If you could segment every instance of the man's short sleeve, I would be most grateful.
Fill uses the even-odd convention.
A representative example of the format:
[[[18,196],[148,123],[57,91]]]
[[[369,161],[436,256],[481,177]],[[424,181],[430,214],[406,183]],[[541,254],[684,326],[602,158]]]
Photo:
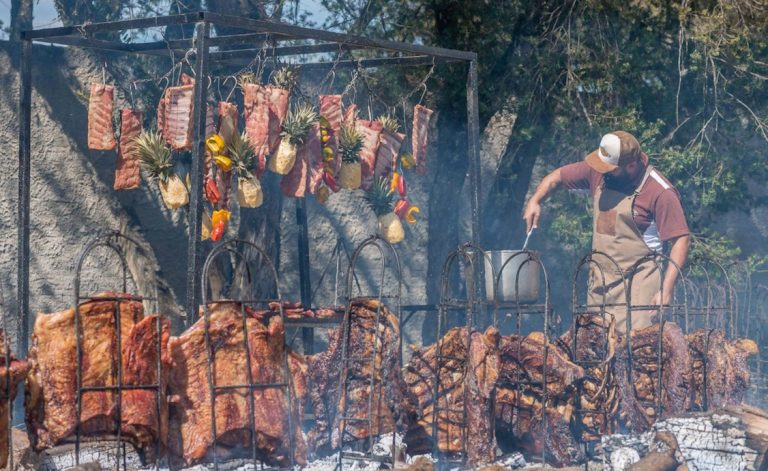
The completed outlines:
[[[664,242],[690,233],[678,193],[672,187],[663,191],[659,196],[656,202],[654,211],[655,215],[655,220],[658,227],[660,239]]]
[[[591,183],[595,178],[596,172],[583,161],[581,161],[560,167],[560,176],[562,185],[567,189],[572,190],[588,190],[593,191]]]

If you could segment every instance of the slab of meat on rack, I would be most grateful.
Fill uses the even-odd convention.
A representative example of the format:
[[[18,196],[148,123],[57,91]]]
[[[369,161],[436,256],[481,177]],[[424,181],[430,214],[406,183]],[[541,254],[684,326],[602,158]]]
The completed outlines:
[[[164,132],[164,136],[167,142],[173,150],[190,150],[192,147],[192,142],[193,122],[192,117],[194,105],[194,83],[171,87],[167,89],[166,94]]]
[[[471,465],[490,463],[495,459],[496,445],[492,428],[492,397],[499,375],[499,332],[492,326],[484,333],[457,327],[450,330],[443,336],[441,346],[442,363],[437,367],[437,344],[422,348],[414,348],[413,355],[404,372],[406,387],[402,408],[408,428],[405,439],[410,454],[430,453],[434,447],[433,424],[437,417],[437,449],[448,456],[465,453]],[[434,402],[434,392],[436,369],[439,374],[438,400]],[[468,354],[467,349],[468,335],[472,335]],[[466,415],[464,409],[466,403]],[[466,448],[464,442],[466,436]]]
[[[370,189],[374,182],[374,172],[376,157],[379,145],[379,139],[382,129],[381,124],[377,121],[356,120],[356,129],[363,137],[363,146],[360,152],[361,174],[361,189],[366,190]]]
[[[379,146],[375,162],[374,175],[375,179],[382,178],[389,179],[395,169],[400,149],[405,138],[404,134],[395,132],[391,132],[387,129],[383,129],[380,136]]]
[[[228,302],[212,304],[209,308],[209,333],[215,356],[213,376],[216,386],[247,385],[247,363],[250,359],[253,384],[290,382],[294,395],[292,404],[282,388],[255,389],[251,394],[245,388],[221,390],[216,394],[215,407],[217,447],[213,447],[211,392],[208,381],[209,362],[205,338],[205,320],[203,315],[190,329],[170,341],[173,363],[169,387],[171,401],[170,416],[170,447],[173,461],[188,465],[212,458],[215,452],[221,461],[236,457],[249,458],[251,442],[249,411],[249,394],[253,397],[255,408],[253,418],[256,428],[256,446],[259,459],[271,465],[287,466],[290,460],[290,439],[295,443],[295,463],[300,464],[306,463],[306,447],[301,430],[301,418],[303,399],[306,395],[306,364],[303,357],[286,347],[283,322],[278,315],[244,309],[249,353],[244,350],[243,318],[240,305]],[[284,378],[284,356],[287,352],[290,367],[290,378]],[[293,430],[288,429],[289,412],[291,414]]]
[[[20,360],[11,352],[7,343],[4,331],[0,330],[0,431],[0,467],[5,468],[8,463],[8,453],[9,447],[7,430],[9,430],[9,410],[13,403],[16,397],[18,384],[23,381],[29,369],[29,363],[24,360]],[[6,352],[8,356],[6,359]]]
[[[82,387],[115,386],[118,382],[118,366],[117,309],[119,304],[120,348],[122,355],[123,385],[157,385],[157,353],[159,340],[163,351],[161,372],[168,371],[167,342],[169,335],[169,322],[161,320],[161,336],[157,336],[157,316],[144,317],[141,303],[137,301],[96,300],[83,303],[79,306],[82,334]],[[33,329],[32,344],[29,353],[30,373],[27,378],[25,403],[27,428],[32,448],[39,450],[55,446],[73,438],[76,432],[77,415],[75,310],[71,308],[57,313],[38,315]],[[161,440],[161,449],[165,448],[164,440],[167,435],[164,388],[166,383],[165,376],[160,376],[161,400],[158,404],[155,390],[124,391],[122,395],[122,414],[121,429],[123,437],[133,444],[149,458],[154,458],[156,440]],[[116,391],[90,391],[82,393],[81,434],[84,440],[96,440],[115,435],[117,430],[117,412]],[[107,297],[121,296],[114,293],[104,293],[96,296]]]
[[[428,144],[428,140],[429,122],[434,111],[421,105],[415,105],[413,113],[412,142],[412,154],[417,166],[416,170],[418,174],[423,175],[426,171],[426,163]]]
[[[275,155],[281,140],[280,134],[282,130],[282,124],[288,112],[289,102],[289,94],[288,90],[270,85],[266,86],[266,92],[268,100],[268,134],[267,143],[268,149],[267,151],[269,155]]]
[[[269,96],[265,87],[259,84],[243,84],[244,104],[245,133],[257,156],[258,165],[256,171],[257,176],[261,176],[266,168],[266,157],[269,151],[267,141],[269,134]]]
[[[350,336],[347,353],[348,357],[359,359],[348,364],[348,384],[346,395],[340,394],[339,387],[342,352],[342,340],[341,329],[337,328],[329,334],[328,349],[309,358],[310,381],[312,388],[310,395],[313,411],[317,419],[314,428],[309,431],[308,438],[311,449],[320,454],[326,454],[337,448],[340,442],[340,417],[344,401],[346,401],[346,416],[362,419],[368,418],[368,403],[372,396],[372,424],[361,421],[348,421],[344,426],[344,444],[392,432],[397,419],[402,386],[400,362],[400,332],[398,317],[376,299],[359,298],[352,301],[350,312],[351,318]],[[376,314],[379,308],[379,322],[376,326]],[[370,386],[373,372],[374,386]]]

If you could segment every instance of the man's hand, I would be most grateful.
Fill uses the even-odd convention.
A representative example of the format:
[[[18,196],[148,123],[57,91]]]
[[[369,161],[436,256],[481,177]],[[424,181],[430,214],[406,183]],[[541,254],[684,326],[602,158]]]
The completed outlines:
[[[532,199],[527,203],[524,213],[523,218],[526,222],[526,233],[530,232],[532,228],[537,228],[539,221],[541,212],[541,208],[540,204],[536,202]]]

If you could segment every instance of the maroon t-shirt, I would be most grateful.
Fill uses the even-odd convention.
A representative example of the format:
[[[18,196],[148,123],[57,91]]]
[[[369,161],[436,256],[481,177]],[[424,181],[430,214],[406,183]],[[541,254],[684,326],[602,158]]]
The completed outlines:
[[[634,220],[640,232],[645,234],[654,221],[658,229],[660,241],[667,241],[690,233],[681,204],[678,192],[661,173],[654,169],[636,198],[634,204]],[[594,195],[596,190],[603,182],[603,175],[596,171],[583,161],[560,167],[560,175],[562,183],[566,188],[574,190],[589,190],[590,195]],[[642,181],[643,174],[640,174],[639,180],[624,188],[611,188],[630,195]]]

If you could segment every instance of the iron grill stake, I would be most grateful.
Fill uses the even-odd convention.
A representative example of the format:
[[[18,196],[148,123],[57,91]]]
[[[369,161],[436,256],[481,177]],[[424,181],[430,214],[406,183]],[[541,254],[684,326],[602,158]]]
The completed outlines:
[[[477,292],[474,280],[477,273],[476,258],[478,254],[482,260],[485,256],[485,252],[474,243],[465,243],[449,254],[444,263],[441,275],[440,301],[438,307],[435,360],[432,401],[433,408],[432,415],[432,424],[433,456],[436,460],[439,467],[451,463],[465,464],[467,460],[467,435],[466,431],[467,413],[467,400],[466,381],[462,381],[462,398],[463,403],[461,409],[451,409],[449,404],[445,407],[440,407],[440,373],[445,365],[444,360],[457,362],[464,365],[463,378],[467,373],[469,366],[472,331],[474,327],[475,313],[478,307]],[[460,413],[462,417],[462,423],[461,450],[457,457],[447,456],[440,452],[439,445],[439,430],[438,423],[441,411],[448,416],[452,413]],[[448,321],[447,314],[464,312],[467,335],[464,358],[442,355],[444,333],[443,328]],[[457,261],[465,262],[464,269],[465,285],[467,297],[465,301],[450,297],[450,278],[451,270]],[[446,443],[451,442],[448,433],[449,428],[446,428]]]
[[[127,470],[125,446],[122,442],[122,393],[127,390],[154,390],[158,423],[158,436],[155,441],[155,461],[160,462],[161,444],[161,401],[163,394],[161,385],[162,365],[161,345],[162,341],[162,317],[157,315],[154,335],[156,339],[157,348],[156,383],[140,385],[123,385],[122,359],[121,318],[120,303],[134,301],[154,301],[155,298],[127,295],[128,268],[124,249],[119,242],[134,244],[143,256],[147,254],[142,245],[132,238],[116,231],[99,235],[87,244],[79,257],[74,282],[74,317],[76,344],[76,388],[75,459],[76,466],[80,464],[82,400],[86,392],[116,392],[115,402],[116,406],[116,469],[121,469],[121,456],[122,458],[122,469]],[[113,355],[117,357],[117,386],[83,386],[83,334],[80,313],[80,304],[97,301],[114,301],[116,346]],[[117,255],[121,263],[122,275],[122,293],[114,296],[81,296],[81,274],[84,264],[91,252],[98,248],[107,248]],[[134,323],[139,322],[134,317]]]
[[[493,289],[493,325],[503,333],[506,325],[505,320],[514,317],[515,321],[515,333],[517,337],[517,358],[520,359],[520,353],[524,337],[522,331],[522,316],[541,316],[543,322],[544,344],[543,351],[542,382],[536,382],[531,379],[511,378],[505,378],[500,375],[497,386],[511,386],[517,389],[516,402],[514,408],[513,417],[517,417],[519,413],[519,402],[522,397],[523,390],[540,386],[542,390],[542,396],[541,421],[543,429],[547,430],[547,417],[545,412],[548,401],[547,378],[547,363],[549,350],[550,316],[552,309],[550,303],[550,288],[549,281],[545,266],[536,252],[528,250],[513,253],[502,265],[497,273],[493,273],[494,284]],[[543,275],[545,288],[543,304],[533,304],[523,305],[520,300],[520,275],[524,267],[529,263],[538,265]],[[499,301],[500,285],[504,271],[508,264],[512,263],[518,257],[524,258],[517,268],[515,275],[515,300],[513,304]],[[499,321],[499,309],[512,310],[505,315],[503,320]],[[540,458],[541,462],[546,462],[546,447],[544,447]],[[492,411],[492,417],[495,421],[495,396]],[[486,264],[486,270],[489,266],[493,269],[492,264]],[[526,373],[521,364],[521,372]],[[482,254],[487,258],[487,254]]]
[[[376,357],[380,342],[382,351],[382,365],[384,361],[384,336],[386,329],[380,329],[380,318],[383,299],[395,299],[397,322],[401,322],[402,271],[399,257],[394,246],[375,234],[363,241],[353,253],[347,272],[345,282],[347,299],[343,323],[341,366],[338,391],[340,396],[333,407],[343,404],[339,419],[339,453],[335,470],[343,471],[344,459],[375,461],[395,467],[396,461],[396,435],[397,423],[393,423],[391,455],[387,457],[373,455],[374,437],[381,436],[382,420],[380,413],[384,390],[383,383],[386,374],[381,365],[376,366]],[[350,339],[354,313],[352,309],[353,295],[353,281],[358,281],[355,272],[358,260],[365,249],[371,247],[376,248],[381,259],[373,339],[372,357],[368,358],[361,356],[348,356]],[[361,363],[370,361],[371,372],[368,386],[370,390],[368,395],[367,416],[363,418],[347,415],[350,380],[350,364]],[[361,445],[346,429],[348,422],[360,422],[367,423],[368,429],[367,437],[363,445],[363,453],[344,451],[345,438],[349,435],[352,446]],[[385,275],[388,264],[387,253],[391,253],[394,261],[393,274],[397,281],[397,290],[395,294],[384,294]],[[374,426],[373,403],[376,390],[376,372],[381,371],[381,382],[376,399],[377,409],[376,422],[379,434],[374,435]],[[401,359],[402,329],[399,329],[398,354]]]
[[[664,364],[663,359],[663,333],[668,317],[674,320],[681,317],[680,310],[682,310],[682,317],[687,319],[688,315],[687,294],[687,285],[685,276],[680,266],[670,258],[660,253],[652,253],[638,260],[625,274],[625,279],[627,283],[627,300],[629,304],[627,321],[628,327],[627,332],[630,332],[631,318],[633,312],[646,312],[649,316],[654,308],[658,317],[659,329],[657,343],[657,365],[656,395],[654,403],[640,400],[635,382],[633,378],[634,360],[632,348],[632,336],[627,333],[628,378],[636,398],[641,405],[653,407],[655,411],[654,421],[660,420],[664,412],[662,397],[662,385]],[[658,305],[633,305],[632,300],[632,288],[635,275],[640,271],[642,264],[652,261],[660,274],[659,285],[660,300]],[[676,267],[683,291],[683,303],[662,304],[663,296],[664,269],[663,262]],[[674,294],[678,294],[676,289]]]
[[[614,258],[603,252],[593,250],[590,254],[581,259],[575,270],[572,285],[572,336],[570,349],[571,361],[575,364],[587,370],[593,367],[604,368],[603,385],[595,396],[590,398],[584,387],[584,382],[580,381],[577,387],[576,400],[580,405],[582,397],[588,397],[590,401],[596,399],[598,395],[602,393],[612,371],[613,356],[610,352],[610,339],[614,334],[615,320],[613,314],[607,312],[605,308],[629,308],[628,293],[626,289],[626,280],[620,267]],[[599,318],[604,328],[606,341],[604,348],[606,357],[587,359],[579,358],[578,351],[578,331],[580,327],[580,321],[590,321]],[[590,270],[590,289],[601,286],[602,298],[600,304],[579,303],[577,291],[579,276],[585,266]],[[607,286],[605,272],[610,269],[621,275],[627,297],[624,303],[606,303]],[[608,433],[615,433],[617,427],[613,415],[613,411],[606,409],[587,410],[580,407],[574,409],[575,416],[582,418],[589,416],[602,416],[604,429]],[[583,435],[583,429],[578,431],[582,434],[578,438],[584,445],[585,456],[589,457],[590,440],[586,440]],[[597,260],[599,258],[605,259],[603,263]],[[594,276],[596,271],[599,276]]]
[[[277,302],[279,306],[279,315],[285,327],[285,319],[277,272],[272,261],[265,251],[250,241],[233,239],[216,245],[206,259],[203,268],[202,291],[201,295],[204,324],[204,335],[208,360],[207,377],[210,394],[211,428],[214,470],[219,470],[218,453],[216,452],[217,442],[216,397],[219,392],[233,392],[245,390],[248,395],[249,421],[249,430],[251,438],[251,458],[254,468],[266,469],[258,459],[256,442],[257,436],[255,418],[255,392],[270,389],[281,389],[286,396],[288,407],[287,421],[288,449],[290,466],[286,468],[268,468],[272,469],[293,469],[295,462],[295,442],[293,422],[293,394],[288,356],[288,345],[284,327],[283,332],[283,381],[268,383],[254,383],[248,337],[246,305],[268,306],[270,302]],[[271,275],[275,285],[276,299],[250,299],[216,300],[217,303],[239,304],[242,322],[243,348],[246,360],[246,384],[219,386],[215,384],[215,351],[211,339],[208,291],[209,273],[213,260],[222,253],[227,253],[242,261],[247,265],[248,259],[242,250],[238,250],[239,244],[257,252],[268,269],[267,276]]]

